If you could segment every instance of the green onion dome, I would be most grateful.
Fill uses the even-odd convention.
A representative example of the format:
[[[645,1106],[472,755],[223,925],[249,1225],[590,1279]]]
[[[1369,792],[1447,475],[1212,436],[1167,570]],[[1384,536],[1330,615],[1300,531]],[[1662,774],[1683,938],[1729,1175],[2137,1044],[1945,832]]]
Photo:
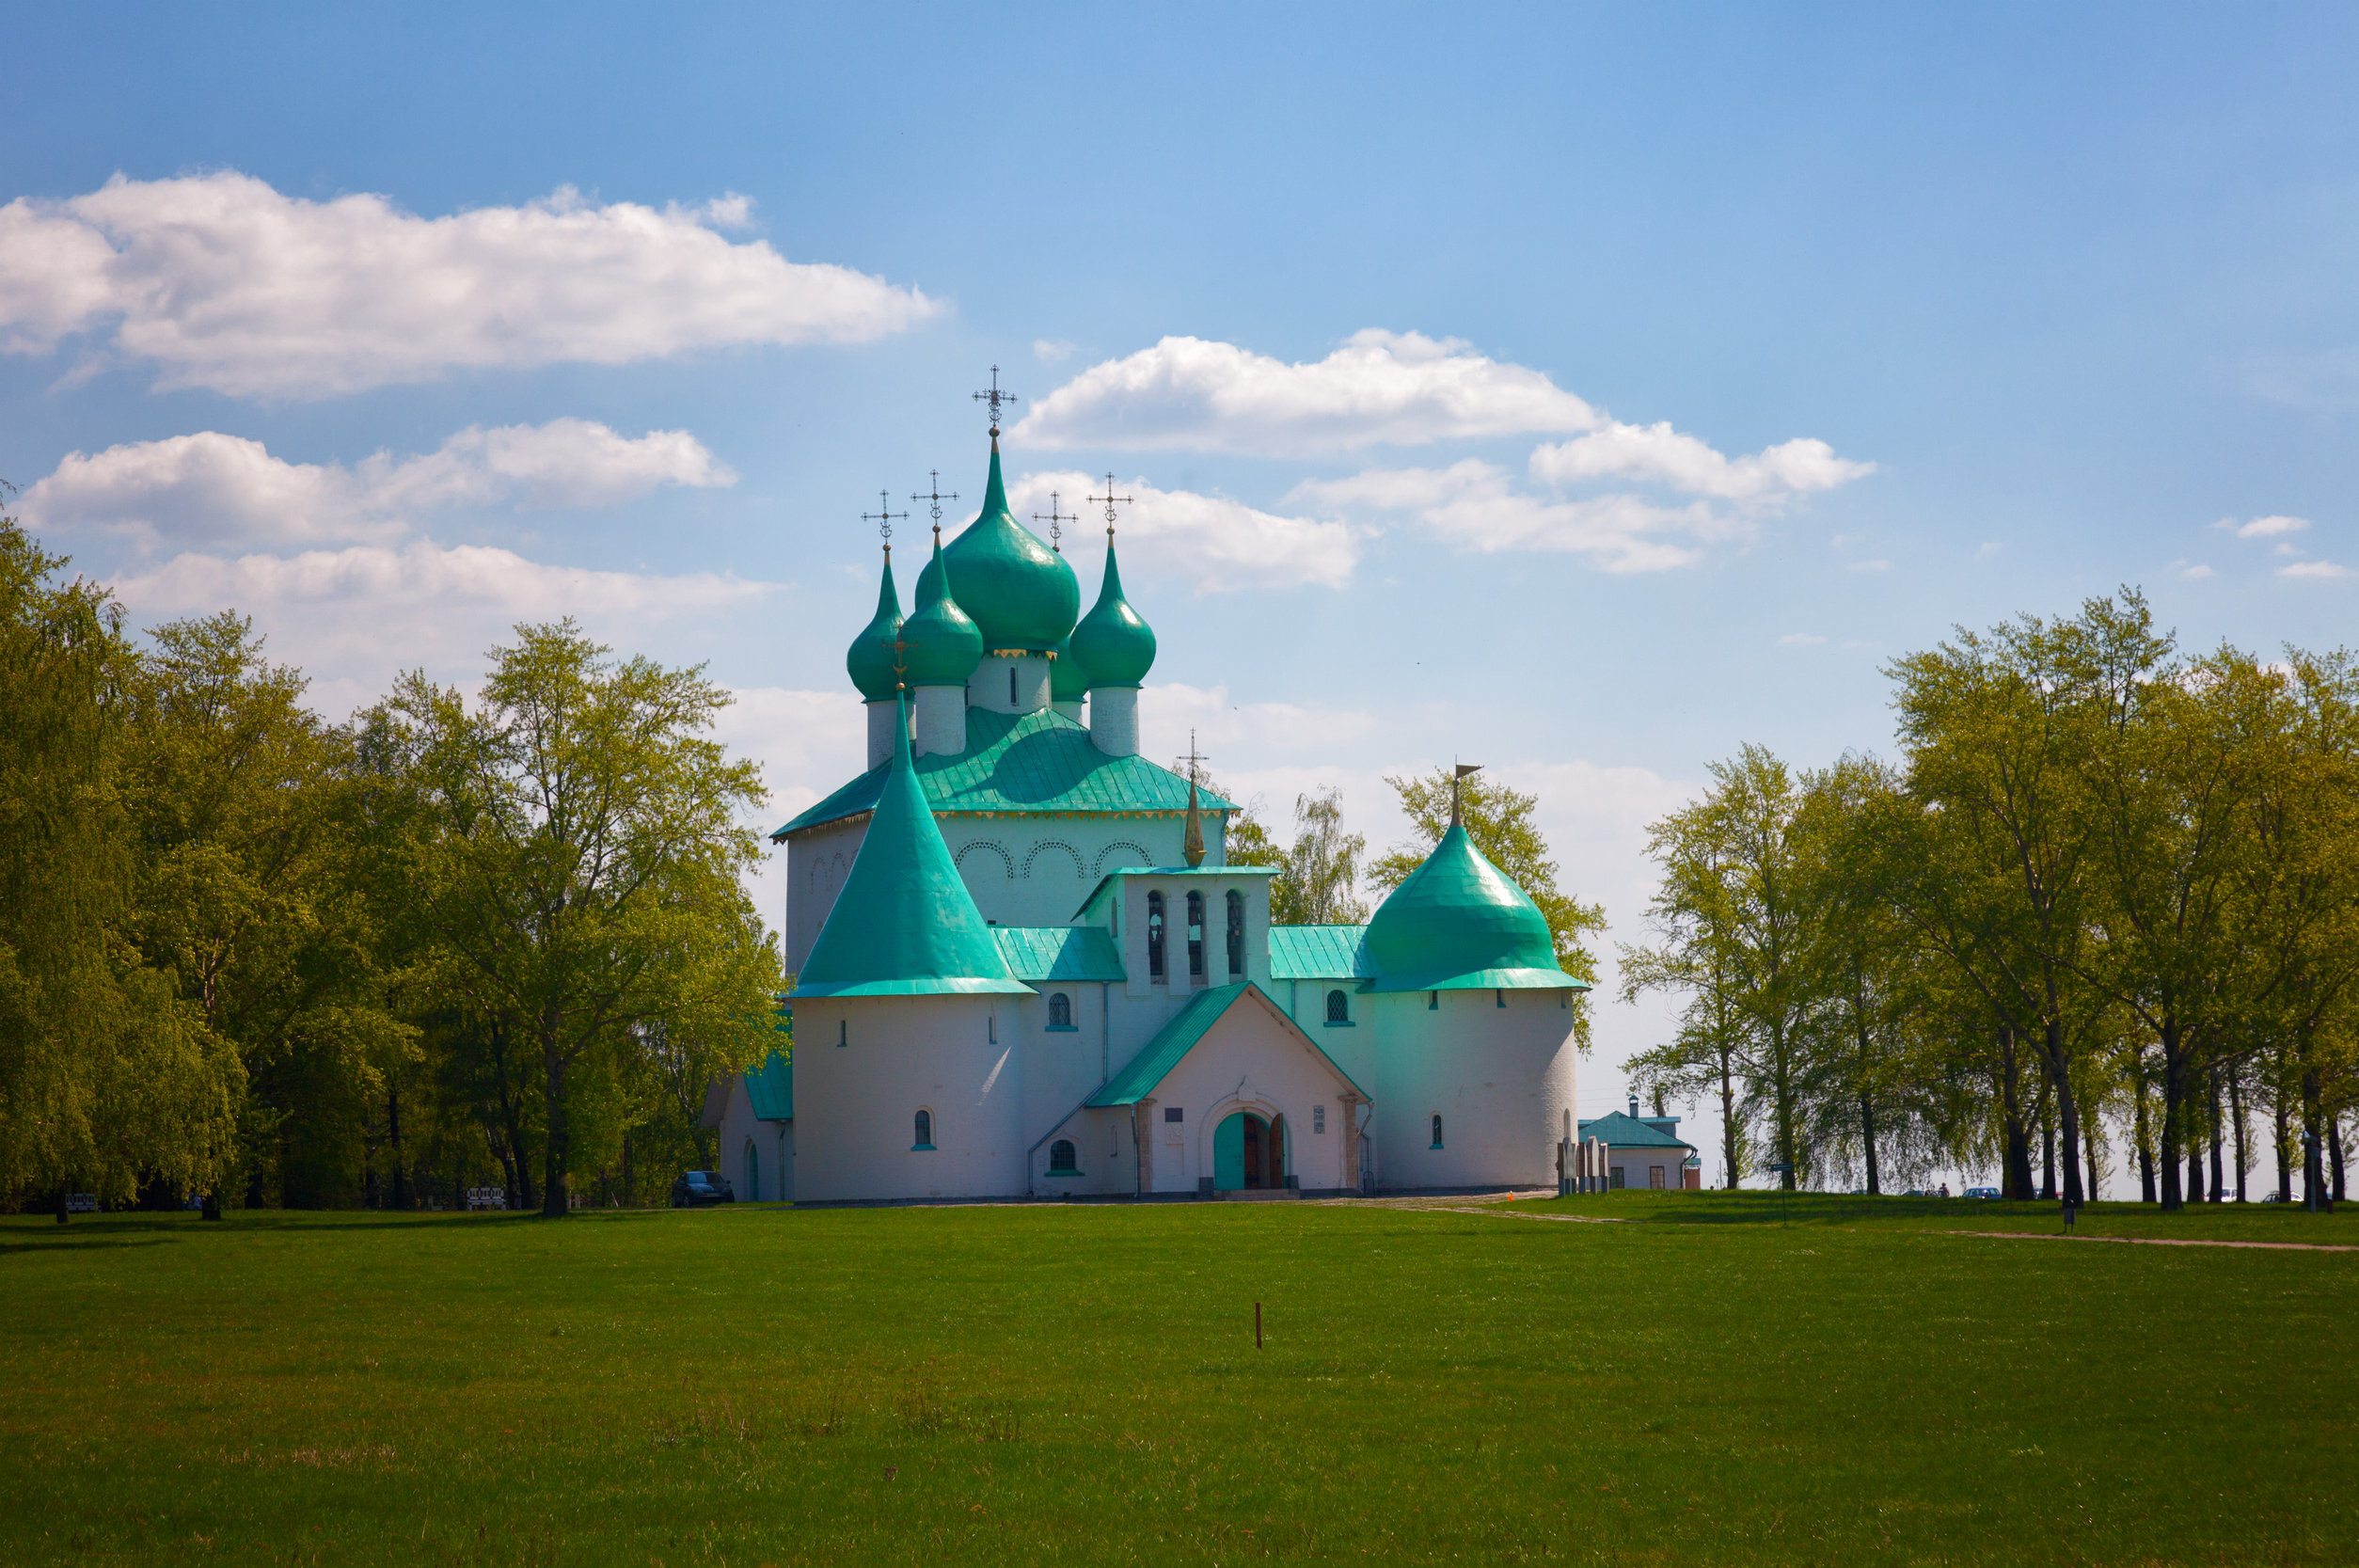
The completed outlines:
[[[1057,647],[1051,668],[1051,699],[1053,703],[1078,703],[1085,697],[1089,683],[1085,668],[1073,651],[1069,638]]]
[[[1016,521],[1008,508],[1002,481],[1000,455],[994,439],[984,504],[977,517],[945,551],[953,595],[980,629],[987,650],[1019,649],[1041,652],[1055,648],[1072,632],[1079,610],[1079,589],[1074,574],[1062,556]]]
[[[904,622],[892,572],[888,545],[886,550],[878,605],[874,617],[852,642],[847,656],[847,666],[850,678],[865,702],[893,701],[896,690],[895,641]]]
[[[1101,592],[1096,605],[1074,630],[1071,641],[1092,687],[1139,687],[1153,663],[1158,644],[1149,626],[1124,599],[1115,549],[1110,532]]]
[[[983,657],[984,641],[976,626],[951,594],[943,550],[937,532],[932,558],[921,573],[915,591],[913,611],[900,629],[905,649],[906,679],[910,687],[965,685]]]
[[[1582,983],[1560,972],[1547,919],[1523,890],[1484,857],[1462,825],[1453,823],[1427,859],[1379,907],[1367,928],[1366,949],[1379,974],[1373,990],[1401,990],[1480,988],[1581,988]]]

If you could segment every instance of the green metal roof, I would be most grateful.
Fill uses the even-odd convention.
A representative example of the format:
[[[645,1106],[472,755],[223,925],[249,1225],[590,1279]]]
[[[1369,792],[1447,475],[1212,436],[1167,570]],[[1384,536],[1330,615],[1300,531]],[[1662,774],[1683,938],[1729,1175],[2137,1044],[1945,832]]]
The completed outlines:
[[[766,1120],[791,1120],[794,1117],[791,1054],[772,1051],[760,1067],[747,1070],[743,1076],[751,1107],[756,1118]]]
[[[1158,645],[1151,628],[1126,600],[1120,581],[1112,533],[1110,529],[1100,597],[1072,633],[1072,641],[1080,651],[1092,686],[1134,687],[1140,685],[1153,663]]]
[[[993,930],[1009,968],[1017,977],[1036,985],[1053,982],[1119,982],[1125,978],[1125,970],[1111,933],[1101,927],[995,927]]]
[[[885,771],[875,810],[847,879],[797,979],[794,996],[860,996],[1031,991],[1011,974],[997,942],[963,884],[926,804],[911,763],[904,704],[895,728],[895,753]]]
[[[1077,921],[1085,918],[1119,879],[1133,877],[1152,877],[1160,879],[1206,878],[1243,875],[1275,876],[1275,868],[1241,864],[1232,865],[1178,866],[1119,868],[1105,874],[1086,897],[1073,917]]]
[[[885,554],[878,604],[874,617],[855,639],[847,653],[847,672],[865,702],[891,701],[896,689],[895,641],[904,622],[893,576],[888,544]]]
[[[1587,989],[1587,984],[1559,970],[1546,919],[1525,893],[1483,856],[1463,826],[1454,822],[1426,860],[1380,906],[1367,928],[1367,946],[1379,975],[1369,989],[1380,991],[1457,989]]]
[[[1085,1103],[1097,1108],[1132,1105],[1149,1094],[1178,1065],[1221,1017],[1249,991],[1355,1092],[1365,1094],[1352,1079],[1255,984],[1245,981],[1200,991],[1167,1022],[1130,1063]]]
[[[996,436],[991,445],[986,496],[977,517],[944,552],[951,593],[982,632],[986,651],[1019,648],[1038,651],[1053,650],[1073,632],[1079,610],[1079,585],[1069,562],[1014,519],[1005,499]]]
[[[1069,637],[1053,651],[1055,656],[1051,666],[1051,695],[1053,702],[1078,702],[1086,697],[1089,682],[1087,673],[1079,657],[1072,650]]]
[[[985,643],[980,630],[953,596],[944,562],[944,552],[937,530],[931,560],[922,571],[917,583],[911,613],[901,628],[907,682],[910,686],[964,686],[983,657]]]
[[[1656,1148],[1693,1150],[1694,1146],[1621,1112],[1613,1112],[1605,1117],[1577,1122],[1580,1138],[1598,1137],[1612,1148]]]
[[[1377,973],[1366,951],[1366,925],[1325,925],[1322,926],[1272,926],[1269,929],[1270,969],[1273,979],[1328,978],[1371,979]]]
[[[938,814],[1183,813],[1188,780],[1138,756],[1112,757],[1098,750],[1085,727],[1048,708],[1015,716],[971,705],[967,710],[967,748],[958,755],[930,754],[915,761],[915,774],[928,805]],[[772,832],[773,839],[874,809],[890,770],[881,767],[852,781]],[[1234,803],[1206,793],[1204,810],[1234,811]]]

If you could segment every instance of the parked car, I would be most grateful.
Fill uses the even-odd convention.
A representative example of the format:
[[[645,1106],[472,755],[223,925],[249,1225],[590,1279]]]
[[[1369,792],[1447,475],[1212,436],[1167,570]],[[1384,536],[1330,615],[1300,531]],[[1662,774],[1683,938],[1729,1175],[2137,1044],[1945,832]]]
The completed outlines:
[[[673,1182],[671,1194],[672,1207],[681,1208],[735,1202],[732,1185],[717,1172],[690,1170]]]
[[[1971,1199],[1998,1200],[2002,1196],[2000,1188],[1989,1186],[1980,1186],[1964,1189],[1963,1196]]]

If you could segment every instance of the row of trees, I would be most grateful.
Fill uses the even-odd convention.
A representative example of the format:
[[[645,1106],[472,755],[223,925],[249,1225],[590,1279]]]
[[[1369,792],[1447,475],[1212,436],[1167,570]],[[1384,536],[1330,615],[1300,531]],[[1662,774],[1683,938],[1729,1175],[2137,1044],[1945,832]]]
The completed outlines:
[[[1883,1189],[1941,1165],[1998,1170],[2005,1196],[2081,1197],[2103,1189],[2118,1133],[2145,1199],[2168,1206],[2246,1194],[2246,1172],[2273,1157],[2277,1192],[2330,1203],[2344,1188],[2342,1125],[2359,1093],[2359,671],[2347,655],[2181,654],[2133,591],[2061,620],[2024,617],[1895,662],[1898,761],[1851,755],[1822,770],[1797,772],[1757,746],[1715,768],[1703,797],[1654,825],[1650,848],[1663,875],[1651,912],[1654,941],[1622,952],[1623,996],[1665,991],[1680,1000],[1676,1037],[1633,1064],[1642,1087],[1718,1104],[1730,1185],[1754,1165],[1782,1166],[1783,1181]],[[2269,1132],[2267,1151],[2251,1147],[2254,1117]]]
[[[727,758],[705,733],[727,696],[699,673],[610,657],[570,623],[519,627],[474,699],[414,674],[349,724],[329,724],[305,706],[302,675],[268,660],[248,622],[228,611],[130,636],[111,597],[0,517],[0,1204],[62,1203],[68,1189],[119,1202],[406,1206],[481,1183],[557,1214],[584,1185],[615,1199],[655,1195],[703,1150],[697,1121],[710,1076],[770,1048],[779,958],[739,881],[760,847],[740,817],[763,799],[754,768]]]

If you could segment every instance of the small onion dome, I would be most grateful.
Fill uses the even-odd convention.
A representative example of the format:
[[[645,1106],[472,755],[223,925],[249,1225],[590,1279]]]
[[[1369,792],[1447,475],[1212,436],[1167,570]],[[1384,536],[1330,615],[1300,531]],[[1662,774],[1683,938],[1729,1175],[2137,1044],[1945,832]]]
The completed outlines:
[[[1056,647],[1072,632],[1079,610],[1079,587],[1071,568],[1057,552],[1016,521],[1008,508],[1002,482],[1000,454],[993,441],[985,501],[977,517],[945,551],[952,594],[980,629],[987,649],[1044,652]]]
[[[1086,670],[1073,651],[1070,637],[1054,650],[1055,657],[1051,666],[1051,699],[1053,703],[1079,703],[1085,697],[1089,684]]]
[[[901,627],[907,683],[911,687],[964,685],[981,661],[984,644],[980,632],[952,595],[948,586],[943,549],[937,533],[932,559],[920,574],[914,596],[914,610]]]
[[[895,641],[904,624],[887,549],[876,614],[852,642],[847,656],[847,668],[853,684],[866,702],[894,701],[896,689]]]
[[[1101,593],[1096,605],[1074,630],[1071,641],[1092,687],[1139,687],[1153,663],[1158,644],[1149,626],[1124,599],[1113,541],[1109,538]]]
[[[1373,990],[1402,990],[1481,988],[1585,989],[1583,983],[1560,972],[1547,919],[1525,893],[1483,856],[1463,826],[1454,823],[1424,862],[1379,907],[1367,928],[1366,949],[1378,973]]]

